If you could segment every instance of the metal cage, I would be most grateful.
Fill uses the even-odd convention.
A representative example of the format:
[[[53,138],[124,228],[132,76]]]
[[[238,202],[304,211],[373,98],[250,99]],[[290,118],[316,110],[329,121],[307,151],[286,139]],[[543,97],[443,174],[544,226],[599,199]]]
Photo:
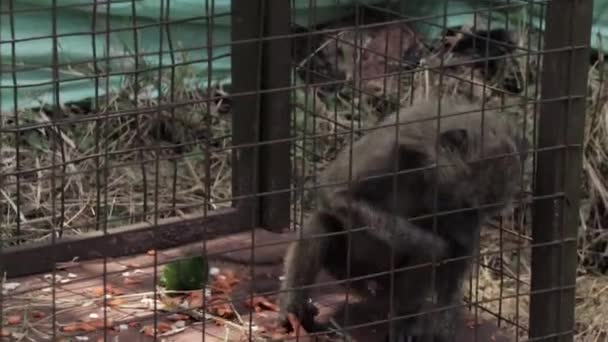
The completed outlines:
[[[464,284],[467,316],[456,338],[463,341],[573,341],[575,334],[575,297],[582,156],[593,6],[591,0],[534,0],[474,1],[465,9],[448,0],[422,2],[389,0],[349,1],[336,0],[62,1],[4,1],[0,7],[1,104],[0,137],[0,269],[4,276],[0,310],[1,340],[124,340],[211,341],[311,340],[313,332],[287,332],[276,326],[276,298],[286,243],[298,239],[298,228],[317,204],[319,190],[328,187],[318,175],[343,148],[363,135],[386,114],[405,108],[434,92],[443,96],[462,96],[516,113],[522,130],[532,141],[524,176],[527,196],[483,228],[479,253],[470,257],[475,266]],[[211,266],[173,268],[183,275],[203,270],[210,280],[203,287],[173,292],[166,289],[168,265],[192,255],[204,256]],[[318,339],[382,340],[383,322],[348,323],[362,313],[345,313],[347,323],[334,323],[334,338],[319,334]],[[347,291],[340,282],[319,279],[313,301],[323,308],[320,316],[332,317]],[[504,31],[517,39],[502,40]]]

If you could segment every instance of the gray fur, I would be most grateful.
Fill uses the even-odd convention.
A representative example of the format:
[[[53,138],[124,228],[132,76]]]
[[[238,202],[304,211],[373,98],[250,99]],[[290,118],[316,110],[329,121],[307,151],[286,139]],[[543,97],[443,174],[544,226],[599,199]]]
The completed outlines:
[[[285,274],[280,301],[283,313],[292,312],[298,316],[305,328],[315,330],[314,309],[308,302],[309,290],[300,287],[314,284],[318,273],[323,267],[338,279],[346,279],[347,234],[315,239],[315,235],[348,231],[349,227],[357,231],[350,231],[350,278],[374,273],[391,271],[391,256],[397,268],[425,264],[429,266],[394,272],[394,293],[390,293],[390,275],[374,277],[381,290],[373,299],[394,304],[393,317],[418,313],[427,305],[426,300],[434,287],[439,307],[459,303],[461,282],[468,268],[464,257],[473,255],[480,228],[485,219],[500,212],[517,193],[527,144],[503,113],[485,110],[482,118],[479,106],[456,100],[442,100],[440,126],[437,130],[438,100],[432,100],[401,110],[399,117],[398,144],[395,126],[397,115],[392,114],[379,123],[378,127],[389,125],[369,132],[352,145],[352,163],[348,147],[325,169],[320,178],[321,184],[347,182],[352,164],[351,183],[324,188],[320,195],[320,208],[304,223],[302,234],[304,239],[296,241],[289,247],[285,260]],[[395,341],[411,335],[421,338],[434,338],[438,341],[451,341],[455,333],[456,316],[453,309],[434,315],[420,316],[393,324]],[[493,204],[497,206],[437,216],[435,226],[432,214]],[[351,283],[351,287],[368,298],[365,281]],[[445,262],[435,266],[435,284],[431,279],[430,265],[439,258]],[[411,219],[423,215],[431,216],[420,220]],[[443,116],[462,112],[469,113],[448,117]],[[394,171],[411,170],[395,176]],[[435,190],[438,196],[437,207],[435,211]],[[460,257],[457,261],[445,260]]]

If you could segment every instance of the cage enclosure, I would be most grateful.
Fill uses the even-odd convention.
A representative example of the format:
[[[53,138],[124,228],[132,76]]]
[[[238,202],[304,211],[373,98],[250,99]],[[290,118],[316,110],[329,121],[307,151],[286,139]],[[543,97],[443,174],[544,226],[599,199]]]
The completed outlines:
[[[590,65],[590,50],[603,57],[601,39],[591,35],[602,10],[590,0],[432,0],[206,0],[6,1],[0,5],[0,161],[0,313],[1,341],[279,341],[400,341],[398,332],[443,334],[455,341],[590,341],[606,339],[608,327],[594,329],[575,320],[581,188],[585,121],[590,88],[602,96],[604,87],[591,87],[600,56]],[[302,314],[281,309],[285,303],[315,308],[314,326]]]

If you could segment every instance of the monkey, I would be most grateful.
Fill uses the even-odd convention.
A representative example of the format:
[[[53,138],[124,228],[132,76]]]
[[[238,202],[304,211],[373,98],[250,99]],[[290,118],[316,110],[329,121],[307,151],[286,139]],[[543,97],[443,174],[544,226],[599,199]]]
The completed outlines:
[[[502,28],[496,28],[488,30],[472,28],[470,31],[466,30],[460,30],[456,28],[447,28],[445,35],[446,37],[455,36],[459,33],[463,34],[461,38],[455,41],[454,45],[450,49],[452,53],[468,56],[477,60],[472,65],[474,68],[481,69],[486,78],[490,79],[497,75],[501,69],[506,67],[501,77],[501,88],[513,94],[518,94],[523,91],[522,84],[525,78],[521,70],[517,58],[510,57],[517,50],[517,44],[514,35],[514,33]],[[505,58],[497,58],[499,57],[508,57],[509,62],[507,64]]]
[[[512,53],[515,51],[517,44],[513,38],[513,34],[507,30],[502,28],[487,30],[473,28],[470,33],[464,32],[463,37],[456,42],[451,51],[477,56],[497,57]],[[446,36],[454,36],[460,31],[455,28],[448,28],[446,32]]]
[[[453,305],[460,301],[460,285],[468,269],[465,258],[473,255],[480,230],[485,220],[505,210],[518,193],[522,165],[525,161],[528,141],[517,132],[514,124],[496,109],[481,112],[479,107],[463,99],[442,99],[432,98],[386,116],[377,126],[350,145],[339,153],[320,175],[321,184],[339,184],[320,189],[319,207],[304,223],[301,229],[302,238],[292,242],[285,254],[283,279],[279,296],[282,324],[289,326],[286,315],[292,312],[307,331],[316,331],[321,328],[314,320],[317,310],[309,301],[309,286],[314,284],[317,275],[323,268],[338,280],[375,274],[373,278],[350,282],[350,288],[361,297],[392,304],[391,317],[417,314],[428,305],[427,297],[434,294],[439,307]],[[458,315],[450,310],[443,310],[436,317],[426,316],[409,318],[391,325],[391,340],[403,341],[406,337],[418,340],[453,341]],[[370,294],[366,287],[372,279],[380,287],[375,295]],[[395,270],[422,264],[429,265],[425,268]],[[435,267],[434,283],[429,269]],[[437,125],[439,108],[442,114]]]

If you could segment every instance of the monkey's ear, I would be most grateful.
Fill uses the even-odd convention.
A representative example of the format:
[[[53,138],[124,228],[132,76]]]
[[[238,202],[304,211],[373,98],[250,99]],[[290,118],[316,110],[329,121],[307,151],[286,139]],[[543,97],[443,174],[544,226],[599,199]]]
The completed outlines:
[[[439,142],[442,147],[450,149],[455,151],[459,151],[463,153],[466,152],[468,145],[468,132],[464,129],[454,129],[441,133],[439,137]]]

